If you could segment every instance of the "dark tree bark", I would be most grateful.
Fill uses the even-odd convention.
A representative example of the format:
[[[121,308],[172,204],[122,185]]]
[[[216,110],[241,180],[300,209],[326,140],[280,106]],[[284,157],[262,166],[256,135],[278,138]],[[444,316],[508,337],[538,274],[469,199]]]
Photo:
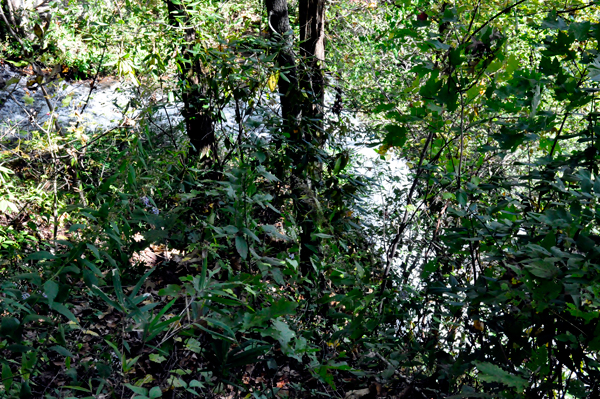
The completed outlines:
[[[300,81],[300,87],[309,97],[304,99],[302,108],[304,140],[320,147],[324,142],[323,126],[324,98],[324,78],[322,67],[325,58],[324,41],[324,20],[325,0],[299,0],[300,53],[303,69]],[[306,200],[300,200],[305,204],[298,209],[306,212],[301,223],[302,231],[300,235],[300,239],[304,248],[300,255],[300,264],[302,272],[305,275],[311,272],[313,268],[311,261],[312,253],[319,250],[321,242],[314,234],[319,223],[318,219],[319,215],[314,204],[306,204]],[[306,178],[306,191],[312,194],[313,188],[310,183],[312,179]],[[317,175],[312,178],[319,180]]]
[[[279,90],[281,95],[282,118],[293,126],[298,125],[303,128],[310,122],[318,122],[323,116],[324,88],[324,79],[322,69],[325,54],[324,47],[324,0],[300,0],[299,8],[300,38],[300,52],[303,69],[300,77],[293,51],[293,40],[292,31],[289,20],[287,0],[266,0],[270,28],[279,38],[282,47],[278,55],[278,63],[281,70],[288,79],[279,79]],[[301,89],[309,94],[309,102],[301,94]],[[311,141],[312,136],[302,138]]]
[[[166,0],[169,13],[169,20],[172,25],[184,27],[186,43],[181,50],[183,61],[178,61],[179,77],[182,84],[183,116],[187,135],[193,147],[189,153],[194,156],[204,156],[211,150],[215,151],[216,140],[214,132],[213,109],[205,80],[207,75],[201,60],[191,52],[196,41],[196,32],[194,28],[187,26],[188,18],[184,3],[176,4],[170,0]]]
[[[313,130],[317,130],[317,137],[312,136],[307,138],[309,142],[316,137],[320,141],[321,136],[318,131],[322,129],[322,124],[324,100],[324,78],[322,67],[325,58],[324,39],[325,34],[324,30],[325,16],[324,18],[325,0],[300,0],[299,5],[300,47],[300,52],[304,65],[304,74],[301,80],[301,86],[304,91],[309,94],[309,100],[304,108],[305,116],[312,119],[313,125]]]
[[[281,48],[278,54],[277,61],[280,70],[280,74],[283,73],[287,79],[279,78],[278,83],[279,92],[283,95],[280,97],[282,117],[292,135],[300,132],[301,116],[301,101],[298,80],[296,62],[293,51],[293,32],[291,28],[289,20],[287,0],[266,0],[266,4],[268,15],[269,26],[271,33],[280,39],[279,41]]]
[[[288,131],[293,142],[288,154],[292,164],[292,173],[290,185],[300,229],[300,270],[303,275],[309,275],[313,269],[311,261],[312,254],[319,250],[320,243],[313,235],[319,223],[314,202],[310,176],[307,176],[307,167],[312,161],[305,142],[313,142],[318,135],[311,133],[320,130],[321,125],[324,93],[321,66],[324,56],[323,38],[324,30],[323,18],[324,8],[324,0],[301,0],[300,5],[301,57],[303,68],[300,76],[293,50],[293,37],[289,20],[287,0],[266,0],[270,30],[279,40],[281,46],[277,60],[281,73],[285,74],[288,80],[280,78],[278,83],[281,96],[281,106],[284,129]],[[309,94],[309,99],[302,95],[302,90]]]

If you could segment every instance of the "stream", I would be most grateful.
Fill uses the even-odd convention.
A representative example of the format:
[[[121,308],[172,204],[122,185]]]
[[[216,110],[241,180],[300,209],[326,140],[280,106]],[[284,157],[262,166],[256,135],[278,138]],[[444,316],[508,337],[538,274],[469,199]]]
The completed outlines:
[[[88,131],[103,132],[115,127],[124,120],[124,115],[134,119],[139,112],[130,106],[132,98],[137,98],[132,83],[109,77],[100,79],[91,90],[92,80],[74,82],[56,81],[45,84],[48,100],[38,84],[30,84],[34,76],[4,64],[0,66],[0,144],[15,142],[29,137],[32,131],[44,131],[50,118],[55,118],[61,128],[82,126]],[[367,177],[371,183],[369,197],[358,203],[356,208],[364,223],[382,231],[378,237],[373,237],[373,244],[380,248],[390,237],[386,230],[387,216],[392,199],[399,198],[399,192],[405,191],[408,184],[409,169],[404,161],[389,153],[383,158],[374,149],[346,138],[337,144],[354,154],[349,172]],[[262,102],[262,109],[245,119],[245,125],[254,127],[248,130],[247,135],[257,138],[268,139],[265,116],[276,113],[278,104],[272,98]],[[152,123],[158,128],[171,129],[181,121],[180,103],[161,108],[153,114]],[[345,123],[350,131],[361,132],[364,138],[368,127],[360,115],[342,112],[341,117],[329,115],[329,123]],[[223,108],[224,121],[217,126],[217,130],[237,133],[236,112],[234,105]],[[327,95],[326,102],[333,103],[335,97]],[[377,211],[383,209],[384,217],[377,216]]]
[[[129,101],[128,92],[120,87],[120,82],[113,78],[103,78],[98,81],[94,89],[90,92],[91,81],[67,82],[57,80],[44,85],[50,98],[46,100],[43,92],[37,83],[29,86],[28,83],[35,77],[9,67],[5,64],[0,66],[0,140],[24,138],[33,130],[43,130],[44,124],[49,120],[51,116],[57,119],[60,126],[68,127],[77,123],[84,123],[88,130],[104,130],[115,126],[117,121],[122,120],[123,112]],[[53,115],[49,105],[55,110]],[[89,100],[85,106],[88,95]]]

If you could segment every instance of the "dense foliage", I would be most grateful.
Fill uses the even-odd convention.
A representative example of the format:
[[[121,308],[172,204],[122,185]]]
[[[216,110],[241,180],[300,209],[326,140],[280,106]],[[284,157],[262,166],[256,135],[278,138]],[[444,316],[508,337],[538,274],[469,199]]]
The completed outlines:
[[[10,101],[31,105],[35,91],[44,93],[48,116],[29,114],[28,123],[2,125],[0,164],[0,398],[219,397],[576,398],[600,396],[600,218],[599,141],[600,13],[595,1],[481,1],[475,2],[271,0],[264,2],[191,1],[55,2],[15,11],[16,0],[0,1],[1,67],[26,76],[26,95],[14,98],[20,77],[1,82],[4,106]],[[80,78],[93,90],[104,76],[118,76],[129,101],[120,107],[121,118],[107,129],[93,129],[83,117],[90,96],[79,105],[57,88]],[[404,159],[408,168],[390,169],[386,160]],[[58,117],[62,109],[80,115],[68,122]]]

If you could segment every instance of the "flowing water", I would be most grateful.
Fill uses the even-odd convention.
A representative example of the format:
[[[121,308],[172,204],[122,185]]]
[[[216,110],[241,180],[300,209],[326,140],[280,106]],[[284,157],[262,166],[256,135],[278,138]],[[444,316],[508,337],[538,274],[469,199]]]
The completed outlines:
[[[32,84],[34,76],[4,65],[0,65],[0,146],[29,137],[32,131],[41,132],[49,128],[48,124],[56,120],[61,129],[82,126],[88,131],[101,133],[117,126],[128,118],[135,119],[145,107],[139,105],[140,94],[131,83],[112,78],[102,78],[92,86],[92,80],[75,82],[55,81],[44,85],[48,97],[37,83]],[[364,175],[370,182],[369,197],[357,204],[357,211],[361,216],[363,224],[378,232],[372,243],[383,250],[392,233],[389,229],[387,215],[394,210],[389,208],[402,197],[402,191],[406,189],[409,171],[404,161],[390,154],[383,157],[377,153],[376,149],[355,141],[362,131],[363,138],[367,136],[368,124],[358,115],[344,111],[340,116],[329,115],[329,123],[345,124],[347,130],[353,133],[340,140],[337,145],[354,154],[350,173]],[[269,139],[269,118],[276,116],[278,105],[276,96],[266,97],[259,101],[260,105],[244,119],[244,133],[248,139]],[[173,129],[182,119],[179,112],[181,105],[171,101],[168,105],[157,107],[151,118],[152,125],[160,129]],[[236,134],[240,126],[235,115],[243,115],[247,105],[239,104],[238,108],[232,105],[222,109],[223,121],[216,127],[225,133]],[[154,104],[167,104],[167,98],[159,98],[153,93]],[[327,96],[326,101],[330,107],[334,100],[333,96]],[[134,97],[138,99],[138,107],[133,107],[131,101]]]
[[[45,125],[51,118],[56,118],[60,127],[66,127],[84,124],[88,130],[107,129],[115,125],[121,119],[129,101],[128,91],[122,89],[118,80],[107,78],[102,79],[96,83],[95,88],[91,90],[91,81],[69,82],[55,80],[44,85],[48,97],[37,83],[33,83],[34,76],[4,65],[0,67],[0,139],[12,139],[25,138],[31,131],[47,129]]]

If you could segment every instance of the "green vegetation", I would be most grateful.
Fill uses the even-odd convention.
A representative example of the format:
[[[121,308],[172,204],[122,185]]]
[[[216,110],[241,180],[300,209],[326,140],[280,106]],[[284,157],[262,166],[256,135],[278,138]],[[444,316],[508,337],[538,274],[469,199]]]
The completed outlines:
[[[303,398],[324,397],[371,398],[596,398],[600,396],[600,111],[596,108],[600,77],[600,10],[595,1],[488,1],[466,2],[324,0],[198,1],[51,2],[35,9],[18,9],[18,0],[0,0],[0,68],[27,75],[23,98],[16,98],[19,77],[0,82],[2,107],[21,101],[25,112],[39,91],[48,99],[47,116],[37,114],[2,131],[0,147],[0,398]],[[84,118],[89,97],[79,104],[56,88],[74,81],[101,88],[106,77],[116,77],[129,102],[117,105],[121,116],[111,127],[93,129]],[[409,168],[408,176],[381,168],[365,176],[352,144],[369,147],[382,159],[402,156]],[[56,115],[76,114],[72,122]]]

